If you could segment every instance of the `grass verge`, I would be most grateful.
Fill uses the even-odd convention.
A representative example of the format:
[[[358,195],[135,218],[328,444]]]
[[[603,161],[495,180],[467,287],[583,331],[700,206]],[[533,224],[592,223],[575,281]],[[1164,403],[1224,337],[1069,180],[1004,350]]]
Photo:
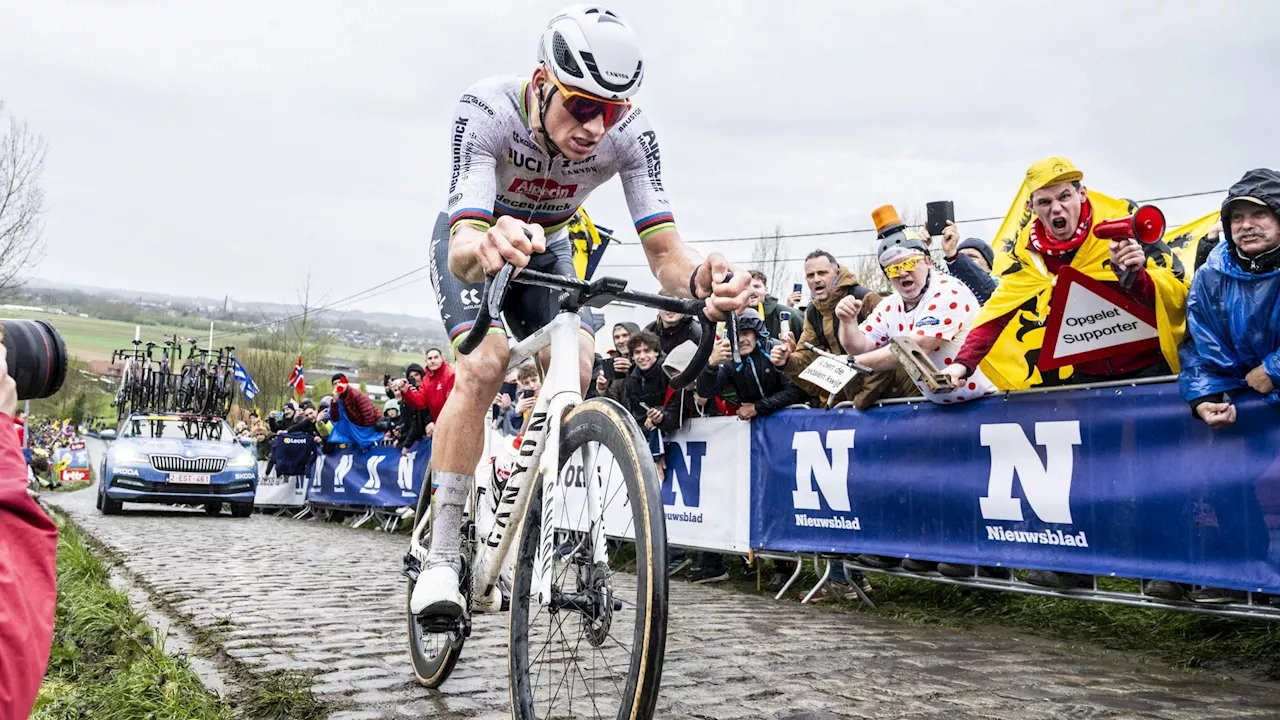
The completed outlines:
[[[842,602],[832,606],[842,611],[863,612],[921,625],[941,626],[974,631],[996,625],[1062,640],[1078,646],[1099,647],[1151,657],[1185,670],[1206,670],[1256,679],[1280,681],[1280,623],[1226,618],[1166,610],[1137,608],[1071,599],[1064,599],[976,589],[868,572],[873,588],[874,611],[857,601]],[[738,559],[729,561],[736,588],[755,592],[755,571],[747,572]],[[1138,591],[1137,580],[1099,578],[1100,589]],[[791,592],[793,601],[800,589],[812,588],[817,576],[807,570]]]
[[[196,627],[137,577],[134,581],[150,591],[152,603],[166,613],[170,620],[186,629],[203,653],[219,657],[235,691],[228,699],[218,699],[200,684],[185,659],[166,656],[161,649],[163,642],[129,604],[127,595],[109,586],[107,563],[119,564],[122,558],[113,550],[79,531],[73,523],[59,521],[58,574],[59,594],[51,659],[32,720],[65,720],[89,718],[112,720],[143,718],[150,720],[188,719],[321,720],[333,709],[314,696],[310,674],[288,671],[252,672],[224,654],[219,643],[225,631],[233,626],[231,617],[220,617],[210,626]],[[145,693],[136,693],[136,684],[169,699],[163,703],[151,702]],[[123,678],[115,677],[127,664],[133,674]],[[121,698],[120,692],[139,694],[137,698]]]
[[[32,717],[41,720],[68,720],[84,718],[111,720],[146,718],[157,720],[232,720],[232,706],[207,691],[184,660],[164,654],[163,641],[131,606],[126,595],[108,585],[108,568],[90,549],[81,534],[68,523],[61,523],[57,554],[57,601],[51,658]]]

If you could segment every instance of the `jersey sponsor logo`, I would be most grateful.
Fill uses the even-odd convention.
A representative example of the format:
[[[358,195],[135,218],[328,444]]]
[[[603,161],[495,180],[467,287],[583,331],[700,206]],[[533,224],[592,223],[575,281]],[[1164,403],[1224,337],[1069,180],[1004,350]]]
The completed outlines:
[[[535,180],[515,178],[507,191],[517,193],[535,201],[552,200],[562,200],[571,198],[576,194],[578,187],[577,183],[562,185],[553,179],[547,178],[542,178]]]
[[[940,321],[935,317],[931,316],[927,316],[919,319],[914,322],[916,327],[933,326],[939,325]]]
[[[567,158],[562,158],[561,165],[562,169],[579,166],[589,163],[596,159],[596,154],[593,154],[581,160],[577,161],[572,161]]]
[[[641,112],[638,108],[634,108],[615,130],[617,132],[623,132],[636,118],[640,116]]]
[[[455,193],[449,197],[448,202],[448,208],[451,209],[462,199],[463,195],[462,193]]]
[[[508,162],[516,167],[539,173],[543,172],[543,162],[541,159],[527,155],[514,148],[508,147]]]
[[[465,118],[457,118],[454,123],[454,127],[452,139],[452,163],[453,165],[449,193],[455,193],[458,179],[462,172],[463,160],[463,140],[465,136],[468,120]]]
[[[496,115],[489,105],[479,98],[471,94],[466,94],[461,97],[462,102],[471,104],[479,108],[483,111],[490,117],[494,117]]]
[[[512,131],[512,140],[517,143],[534,151],[540,153],[543,151],[524,134],[518,131]]]
[[[660,153],[655,131],[649,130],[638,135],[637,139],[645,157],[647,172],[651,187],[654,191],[663,192],[660,168]]]
[[[531,202],[501,194],[498,199],[499,210],[504,211],[508,209],[536,211],[547,214],[553,214],[567,211],[577,207],[572,203],[559,203]]]

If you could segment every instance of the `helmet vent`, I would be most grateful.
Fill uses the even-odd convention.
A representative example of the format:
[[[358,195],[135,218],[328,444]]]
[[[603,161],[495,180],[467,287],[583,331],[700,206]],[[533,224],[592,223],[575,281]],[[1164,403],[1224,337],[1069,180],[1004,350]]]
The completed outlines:
[[[561,33],[555,32],[552,39],[552,53],[555,63],[564,71],[573,77],[578,78],[582,78],[583,74],[567,43]]]

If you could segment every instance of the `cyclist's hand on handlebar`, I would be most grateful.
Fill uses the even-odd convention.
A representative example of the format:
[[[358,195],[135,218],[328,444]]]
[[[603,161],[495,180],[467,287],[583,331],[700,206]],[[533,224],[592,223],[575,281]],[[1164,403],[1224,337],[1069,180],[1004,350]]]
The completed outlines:
[[[493,275],[502,269],[505,263],[509,262],[518,268],[523,268],[528,264],[531,255],[545,252],[546,244],[544,232],[540,225],[522,223],[511,216],[502,216],[485,234],[476,252],[480,263],[486,274]]]
[[[750,291],[750,276],[746,271],[736,268],[726,260],[722,254],[714,252],[709,254],[697,271],[695,282],[698,297],[706,299],[706,315],[713,320],[723,320],[727,313],[738,310],[747,304]],[[725,278],[731,275],[726,283]]]

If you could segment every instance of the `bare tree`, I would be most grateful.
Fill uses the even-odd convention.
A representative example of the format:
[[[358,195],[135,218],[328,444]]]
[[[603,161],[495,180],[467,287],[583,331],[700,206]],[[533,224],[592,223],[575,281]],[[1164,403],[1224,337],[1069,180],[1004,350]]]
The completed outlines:
[[[287,316],[281,320],[265,320],[263,331],[243,342],[237,356],[260,390],[255,402],[271,407],[277,407],[293,395],[285,386],[299,355],[303,355],[304,365],[315,366],[334,343],[332,336],[317,326],[319,317],[324,312],[323,299],[318,301],[312,298],[311,279],[309,273],[302,286],[297,288],[298,308],[287,308]],[[307,377],[308,393],[317,397],[322,394],[315,391],[317,387],[327,387],[329,378],[312,376]]]
[[[863,256],[858,258],[850,268],[854,273],[859,283],[884,296],[888,295],[892,290],[875,256]]]
[[[0,140],[0,296],[9,297],[25,280],[25,273],[43,257],[42,218],[44,207],[44,194],[41,185],[46,147],[43,137],[31,132],[27,125],[10,116],[8,126]],[[0,102],[0,124],[5,117],[4,106]]]
[[[772,295],[785,298],[792,275],[792,268],[786,257],[787,249],[781,227],[779,225],[771,235],[762,235],[756,242],[753,252],[751,264],[753,269],[758,269],[767,276]]]

